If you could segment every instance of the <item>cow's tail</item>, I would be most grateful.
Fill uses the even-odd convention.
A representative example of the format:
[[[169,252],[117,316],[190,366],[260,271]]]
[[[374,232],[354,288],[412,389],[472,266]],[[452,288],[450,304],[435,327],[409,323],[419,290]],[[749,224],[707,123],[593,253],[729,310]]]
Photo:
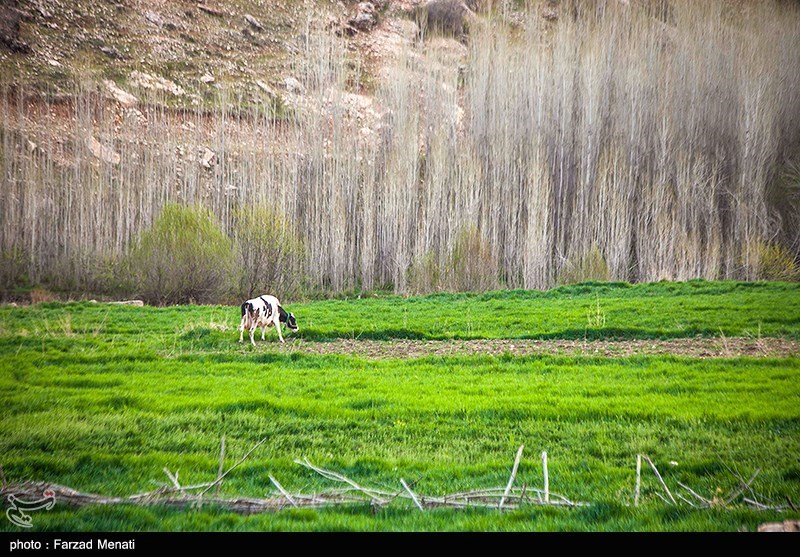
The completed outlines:
[[[255,308],[253,304],[249,302],[244,302],[241,306],[241,316],[244,318],[246,314],[249,318],[253,318],[255,314]]]

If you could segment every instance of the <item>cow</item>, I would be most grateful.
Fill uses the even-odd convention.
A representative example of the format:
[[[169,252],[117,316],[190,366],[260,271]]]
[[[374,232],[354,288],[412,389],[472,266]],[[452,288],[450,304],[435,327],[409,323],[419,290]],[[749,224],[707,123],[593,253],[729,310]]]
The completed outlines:
[[[243,342],[243,335],[245,328],[249,330],[251,343],[255,346],[254,335],[256,328],[261,327],[262,331],[262,340],[265,340],[265,331],[267,327],[275,325],[281,342],[285,343],[281,330],[281,323],[285,323],[288,328],[295,332],[299,330],[294,313],[288,313],[280,304],[279,300],[273,295],[266,294],[256,298],[250,299],[241,304],[240,342]]]

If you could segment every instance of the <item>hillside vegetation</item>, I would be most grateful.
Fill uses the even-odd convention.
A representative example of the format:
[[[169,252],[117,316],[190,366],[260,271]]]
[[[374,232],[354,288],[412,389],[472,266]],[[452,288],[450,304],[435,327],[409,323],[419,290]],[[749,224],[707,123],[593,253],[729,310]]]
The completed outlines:
[[[149,287],[133,279],[131,255],[171,203],[210,213],[214,226],[230,239],[232,264],[243,273],[216,294],[215,302],[239,298],[262,286],[251,279],[266,264],[272,287],[295,297],[384,289],[397,293],[550,287],[589,279],[640,282],[693,279],[798,280],[800,131],[800,6],[790,2],[667,1],[595,2],[498,2],[442,3],[435,14],[414,2],[373,2],[375,22],[356,29],[360,5],[325,2],[135,2],[36,3],[19,0],[16,41],[2,47],[3,88],[0,134],[0,247],[4,296],[22,296],[34,286],[67,293],[142,295]],[[253,258],[253,246],[270,246],[272,260]],[[279,231],[272,238],[257,238],[275,223]],[[252,206],[263,211],[258,219],[246,216]],[[199,301],[188,294],[168,301]]]

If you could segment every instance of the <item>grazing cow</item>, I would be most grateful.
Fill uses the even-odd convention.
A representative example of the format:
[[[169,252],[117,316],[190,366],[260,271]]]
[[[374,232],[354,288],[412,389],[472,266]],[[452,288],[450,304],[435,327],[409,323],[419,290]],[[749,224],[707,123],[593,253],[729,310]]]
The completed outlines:
[[[262,340],[264,340],[266,327],[275,325],[282,344],[284,341],[281,331],[281,323],[285,323],[288,328],[295,332],[299,330],[296,321],[294,314],[286,312],[281,306],[278,299],[271,295],[263,295],[244,302],[241,306],[240,342],[242,342],[245,328],[249,330],[251,343],[255,346],[254,335],[256,328],[261,327],[262,331]]]

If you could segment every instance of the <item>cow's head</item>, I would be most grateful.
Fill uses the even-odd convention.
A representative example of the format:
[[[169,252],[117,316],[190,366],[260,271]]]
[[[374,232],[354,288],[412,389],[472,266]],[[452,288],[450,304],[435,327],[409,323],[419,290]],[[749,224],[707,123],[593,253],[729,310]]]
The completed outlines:
[[[293,313],[288,313],[287,319],[286,320],[286,324],[288,328],[295,332],[297,332],[299,329],[297,325],[296,319]]]
[[[280,322],[285,323],[289,329],[295,332],[299,330],[298,325],[297,327],[296,319],[293,313],[286,312],[281,306],[278,305],[279,317]]]

